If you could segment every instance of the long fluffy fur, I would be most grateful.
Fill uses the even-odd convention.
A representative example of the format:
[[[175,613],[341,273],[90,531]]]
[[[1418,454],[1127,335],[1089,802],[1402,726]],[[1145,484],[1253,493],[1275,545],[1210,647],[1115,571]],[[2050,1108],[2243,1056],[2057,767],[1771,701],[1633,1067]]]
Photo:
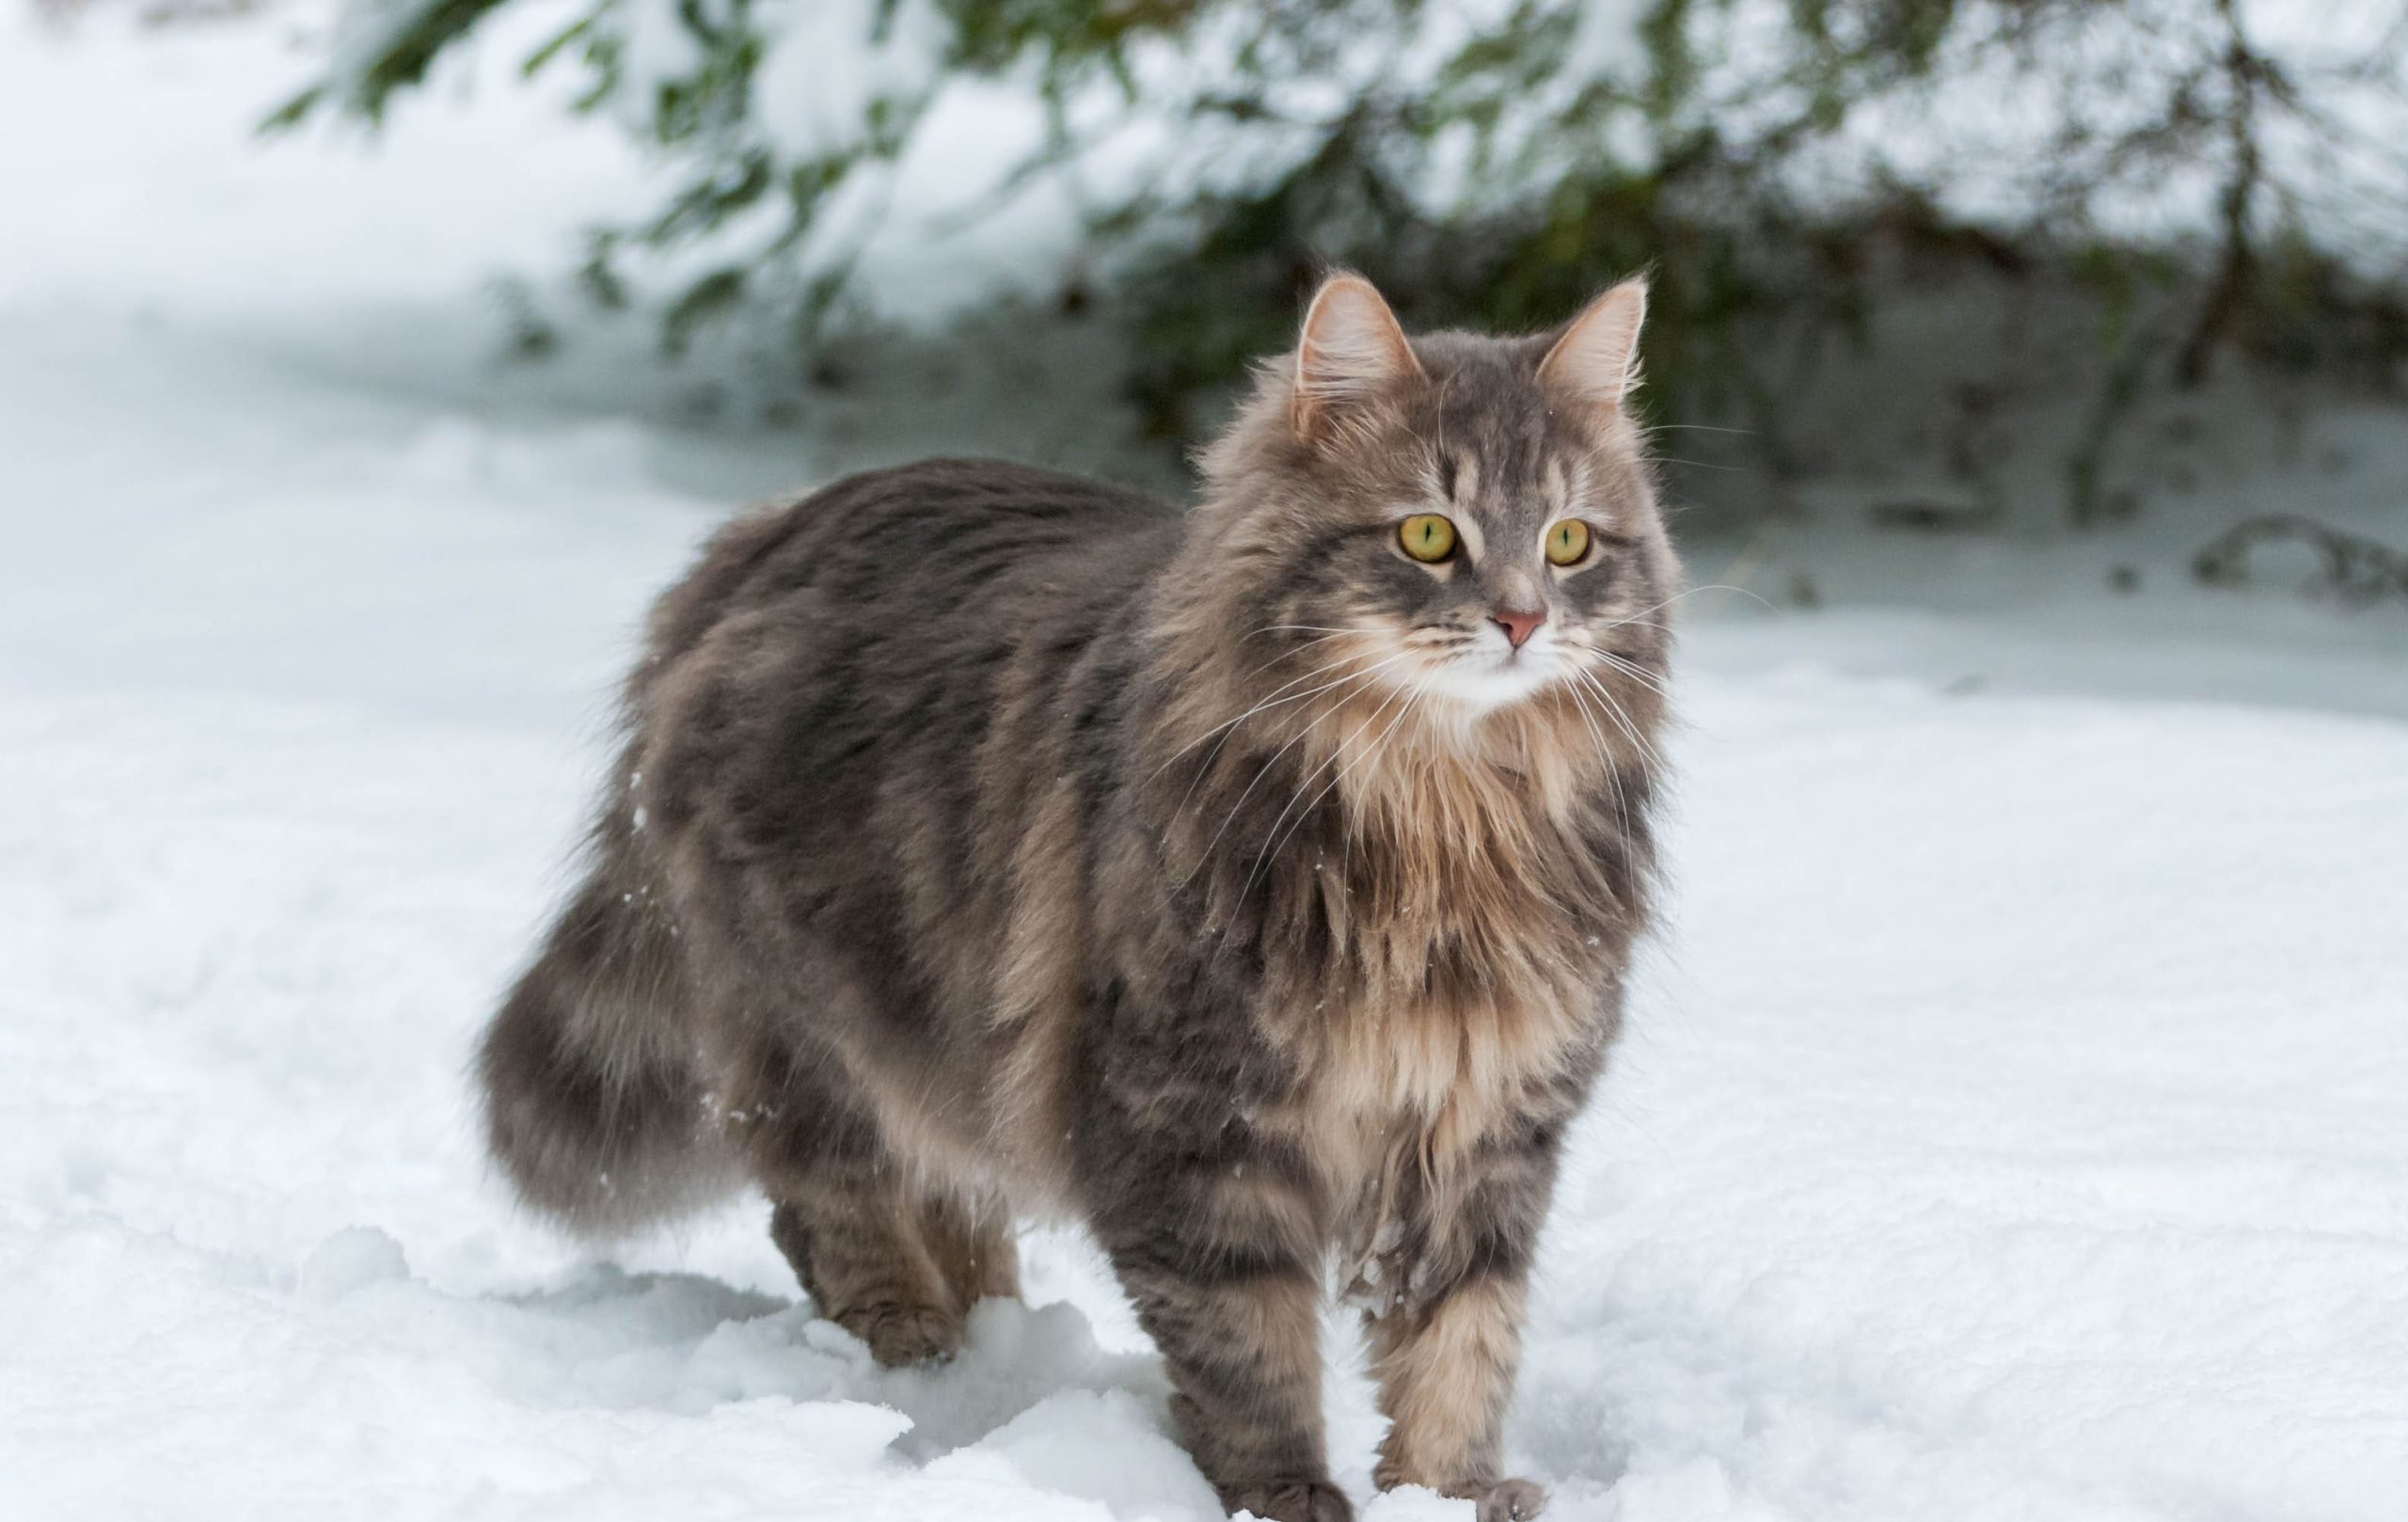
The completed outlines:
[[[1316,1309],[1328,1263],[1367,1309],[1390,1431],[1378,1478],[1477,1497],[1494,1518],[1534,1511],[1537,1490],[1497,1472],[1527,1276],[1564,1130],[1595,1082],[1620,1022],[1622,975],[1648,916],[1671,559],[1636,431],[1619,410],[1548,391],[1539,373],[1549,340],[1416,339],[1384,382],[1355,343],[1345,382],[1300,397],[1310,365],[1276,366],[1206,461],[1203,500],[1185,513],[1107,484],[990,462],[939,461],[861,476],[730,525],[658,608],[626,696],[627,743],[596,832],[593,873],[487,1034],[482,1064],[493,1149],[526,1199],[580,1232],[611,1234],[749,1178],[775,1202],[774,1233],[820,1307],[897,1363],[949,1352],[973,1300],[1013,1292],[1012,1215],[1066,1213],[1094,1229],[1168,1363],[1186,1440],[1228,1503],[1284,1520],[1345,1516],[1322,1452]],[[1482,717],[1432,700],[1374,666],[1410,673],[1504,599],[1545,595],[1583,674]],[[1499,548],[1442,571],[1405,563],[1391,542],[1398,503],[1437,503]],[[1546,580],[1506,551],[1568,514],[1608,526],[1603,563]]]

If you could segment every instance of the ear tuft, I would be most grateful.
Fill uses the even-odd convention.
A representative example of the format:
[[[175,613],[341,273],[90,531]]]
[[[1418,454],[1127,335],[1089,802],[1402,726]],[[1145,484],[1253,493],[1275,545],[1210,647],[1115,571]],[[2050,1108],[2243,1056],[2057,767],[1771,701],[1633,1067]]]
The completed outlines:
[[[1539,365],[1541,380],[1609,411],[1620,406],[1636,381],[1637,348],[1646,308],[1647,286],[1643,277],[1633,277],[1597,296],[1574,319]]]
[[[1298,434],[1309,437],[1321,429],[1331,416],[1421,373],[1420,366],[1391,309],[1371,283],[1356,274],[1339,273],[1324,280],[1307,312],[1295,357],[1293,420]]]

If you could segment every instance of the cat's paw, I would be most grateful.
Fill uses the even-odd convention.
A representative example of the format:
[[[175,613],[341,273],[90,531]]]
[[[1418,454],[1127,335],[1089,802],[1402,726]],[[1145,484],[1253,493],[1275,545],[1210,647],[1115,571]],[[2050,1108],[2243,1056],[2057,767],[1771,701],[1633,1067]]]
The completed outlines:
[[[1544,1488],[1532,1482],[1522,1479],[1504,1479],[1467,1488],[1462,1495],[1475,1501],[1477,1522],[1525,1522],[1539,1515],[1545,1506],[1547,1496]]]
[[[832,1319],[867,1345],[875,1360],[887,1368],[903,1368],[949,1360],[958,1349],[962,1333],[962,1319],[949,1310],[931,1307],[881,1302],[843,1310]]]
[[[1271,1481],[1217,1487],[1224,1508],[1234,1515],[1243,1512],[1267,1522],[1353,1522],[1354,1510],[1344,1495],[1334,1484],[1314,1481]]]

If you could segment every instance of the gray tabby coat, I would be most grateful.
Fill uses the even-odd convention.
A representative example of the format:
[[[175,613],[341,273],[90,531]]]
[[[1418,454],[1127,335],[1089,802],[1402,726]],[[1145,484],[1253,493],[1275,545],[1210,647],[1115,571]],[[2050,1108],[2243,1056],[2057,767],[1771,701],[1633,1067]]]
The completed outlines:
[[[1669,603],[1678,576],[1625,400],[1644,288],[1616,286],[1560,333],[1530,340],[1404,334],[1367,282],[1339,275],[1317,295],[1299,342],[1204,458],[1201,501],[1186,512],[1101,483],[989,461],[937,461],[861,475],[730,524],[658,606],[626,698],[627,742],[594,835],[591,874],[486,1033],[481,1063],[493,1150],[525,1199],[576,1229],[607,1236],[753,1181],[773,1202],[772,1233],[817,1306],[891,1364],[944,1356],[979,1297],[1017,1292],[1013,1216],[1045,1212],[1082,1219],[1100,1240],[1167,1364],[1181,1435],[1228,1506],[1286,1522],[1348,1517],[1325,1464],[1317,1325],[1328,1265],[1363,1308],[1387,1432],[1375,1478],[1477,1498],[1483,1519],[1533,1515],[1544,1495],[1499,1467],[1529,1278],[1562,1144],[1618,1031],[1624,972],[1647,920]],[[1544,547],[1568,519],[1587,531],[1582,557],[1559,565]],[[1435,562],[1406,552],[1410,533],[1454,547]]]

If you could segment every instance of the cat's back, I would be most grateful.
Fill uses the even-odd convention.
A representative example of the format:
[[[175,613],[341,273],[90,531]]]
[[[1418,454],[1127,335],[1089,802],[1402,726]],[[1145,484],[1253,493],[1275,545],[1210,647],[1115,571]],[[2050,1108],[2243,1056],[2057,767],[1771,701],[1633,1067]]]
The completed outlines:
[[[907,848],[960,874],[979,871],[981,799],[973,758],[1039,744],[1052,717],[1027,695],[1053,690],[1086,652],[1112,647],[1158,571],[1177,552],[1185,515],[1155,498],[1108,483],[991,460],[940,459],[850,476],[800,499],[739,517],[714,536],[695,568],[659,601],[628,694],[634,731],[626,766],[656,825],[649,839],[706,841],[714,857],[858,865]]]
[[[648,670],[656,673],[691,654],[721,625],[733,617],[779,620],[793,632],[882,645],[908,645],[990,631],[996,622],[1048,621],[1048,601],[1071,605],[1129,591],[1175,549],[1181,512],[1160,499],[1117,484],[997,460],[938,458],[851,475],[808,495],[743,515],[714,534],[694,569],[661,599],[652,618]]]

